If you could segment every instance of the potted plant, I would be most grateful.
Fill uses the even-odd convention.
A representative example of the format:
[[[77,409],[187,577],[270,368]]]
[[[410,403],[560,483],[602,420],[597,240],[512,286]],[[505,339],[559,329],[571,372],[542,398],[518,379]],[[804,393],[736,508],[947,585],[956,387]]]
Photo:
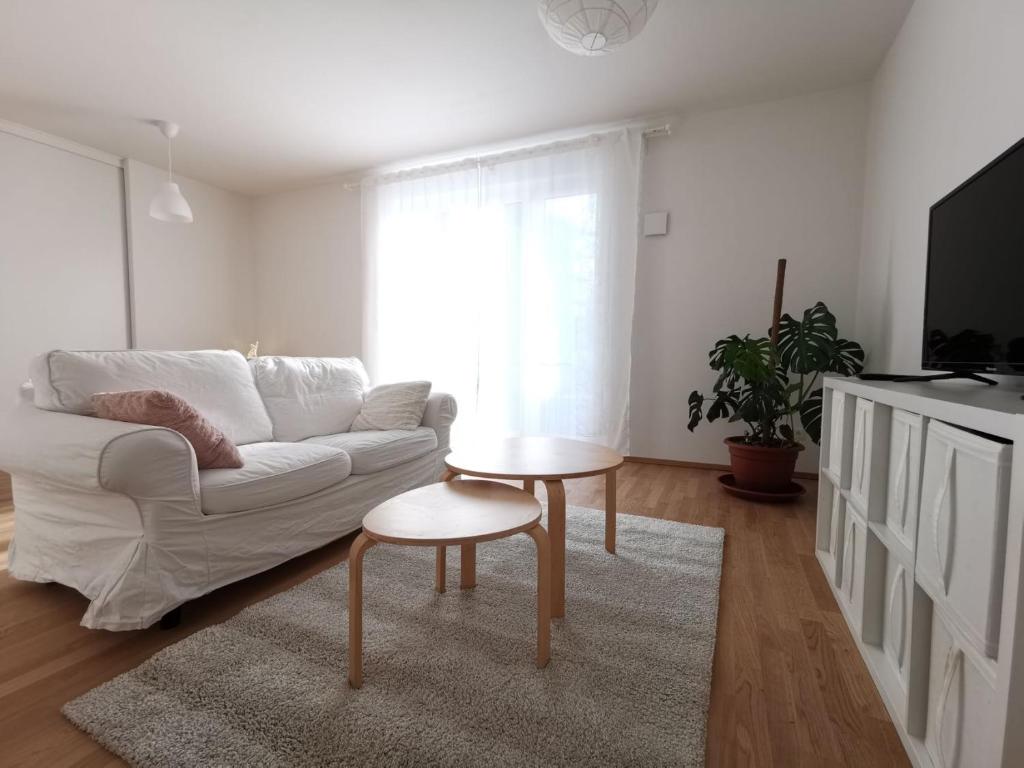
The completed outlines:
[[[864,352],[859,344],[839,337],[835,317],[821,301],[804,311],[799,321],[786,313],[775,322],[770,336],[758,337],[732,335],[717,342],[709,354],[710,367],[720,373],[709,397],[696,390],[689,395],[689,430],[693,431],[704,418],[711,423],[721,418],[747,424],[747,434],[726,438],[736,487],[761,492],[784,492],[790,488],[798,454],[804,447],[797,439],[797,417],[807,436],[816,444],[821,440],[822,389],[818,385],[820,376],[826,372],[852,376],[863,369]]]

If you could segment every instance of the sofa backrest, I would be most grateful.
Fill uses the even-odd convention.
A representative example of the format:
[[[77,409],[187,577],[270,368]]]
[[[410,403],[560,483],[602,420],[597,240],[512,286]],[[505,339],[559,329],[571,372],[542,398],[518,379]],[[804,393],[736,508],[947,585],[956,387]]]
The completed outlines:
[[[273,427],[246,360],[239,352],[232,350],[187,351],[183,352],[125,350],[117,351],[58,351],[42,354],[33,361],[31,371],[34,404],[41,409],[88,415],[92,413],[91,396],[96,393],[140,389],[163,389],[182,397],[238,445],[273,440]]]
[[[364,392],[368,385],[368,378],[361,360],[354,358],[260,356],[249,361],[257,387],[272,421],[274,438],[279,441],[293,442],[310,437],[347,432],[362,407]]]

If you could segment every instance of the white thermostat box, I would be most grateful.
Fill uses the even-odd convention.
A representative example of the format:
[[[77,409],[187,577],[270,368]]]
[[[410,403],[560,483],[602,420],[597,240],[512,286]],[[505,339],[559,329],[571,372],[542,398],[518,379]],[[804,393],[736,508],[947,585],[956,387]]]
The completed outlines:
[[[644,236],[657,236],[666,235],[668,230],[668,212],[663,211],[645,214],[643,222],[643,232]]]

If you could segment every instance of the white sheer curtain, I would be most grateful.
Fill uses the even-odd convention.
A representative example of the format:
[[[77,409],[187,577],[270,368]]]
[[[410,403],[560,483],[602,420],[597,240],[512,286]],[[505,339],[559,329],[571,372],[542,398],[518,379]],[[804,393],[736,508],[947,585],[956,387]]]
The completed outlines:
[[[455,444],[483,438],[526,434],[557,435],[599,442],[627,452],[630,360],[637,236],[637,194],[642,140],[638,131],[622,130],[576,142],[369,180],[364,187],[364,233],[367,277],[366,358],[375,382],[430,378],[436,390],[452,392],[460,403],[453,438]]]

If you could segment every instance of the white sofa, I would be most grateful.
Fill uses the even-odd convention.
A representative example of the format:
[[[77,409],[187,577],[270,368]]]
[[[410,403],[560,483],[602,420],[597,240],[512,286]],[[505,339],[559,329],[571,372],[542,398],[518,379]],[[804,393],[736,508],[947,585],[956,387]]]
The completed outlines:
[[[250,362],[235,351],[159,352],[54,352],[38,357],[20,400],[0,431],[0,467],[13,475],[15,534],[9,555],[9,573],[18,579],[66,584],[92,601],[81,622],[85,627],[123,630],[147,627],[186,601],[315,549],[358,528],[365,513],[376,504],[400,492],[439,480],[457,407],[452,396],[432,393],[419,429],[351,433],[348,429],[361,406],[367,380],[362,364],[354,358],[302,358],[262,357]],[[192,447],[177,431],[88,417],[92,393],[143,388],[164,388],[184,398],[238,444],[246,465],[240,469],[198,470]]]

